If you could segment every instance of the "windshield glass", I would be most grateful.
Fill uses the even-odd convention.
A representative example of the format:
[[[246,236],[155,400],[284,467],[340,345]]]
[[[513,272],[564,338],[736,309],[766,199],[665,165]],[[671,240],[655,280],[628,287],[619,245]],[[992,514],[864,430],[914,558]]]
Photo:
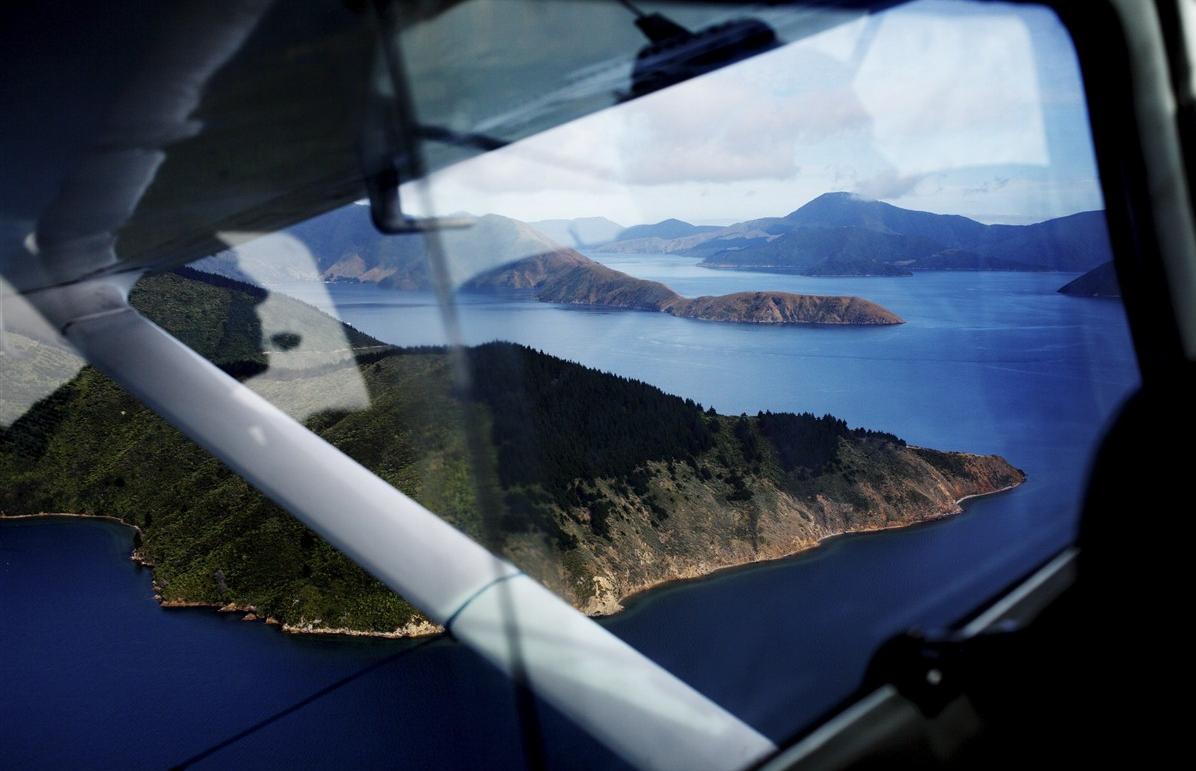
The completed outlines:
[[[227,250],[137,283],[130,300],[141,312],[403,492],[491,549],[775,742],[797,733],[855,691],[876,646],[901,630],[950,626],[1070,543],[1094,442],[1139,378],[1115,276],[1078,69],[1069,37],[1051,11],[1024,5],[918,2],[835,26],[750,59],[467,160],[400,188],[406,214],[466,219],[466,227],[387,237],[376,231],[364,200],[273,233],[222,232]],[[117,607],[123,630],[153,650],[131,651],[114,620],[83,629],[78,641],[141,673],[119,698],[163,739],[163,763],[213,745],[337,681],[343,685],[213,754],[219,763],[333,763],[347,754],[388,765],[517,766],[542,751],[552,768],[611,767],[620,763],[546,705],[521,708],[509,682],[386,588],[64,348],[6,331],[0,511],[7,516],[65,512],[113,517],[138,531],[26,520],[0,523],[0,538],[30,557],[0,565],[0,599],[34,586],[35,562],[49,559],[57,586],[83,564],[100,577],[69,606],[100,616]],[[38,715],[55,713],[52,697],[0,706],[0,725],[27,725],[16,743],[36,757]],[[52,634],[44,605],[17,604],[14,661]],[[443,122],[442,83],[416,79],[415,113]],[[799,11],[770,10],[759,15],[783,34]],[[217,606],[232,615],[163,613],[161,606]],[[154,573],[113,572],[128,549]],[[28,693],[67,691],[42,675]],[[140,715],[138,703],[173,705],[157,717]]]

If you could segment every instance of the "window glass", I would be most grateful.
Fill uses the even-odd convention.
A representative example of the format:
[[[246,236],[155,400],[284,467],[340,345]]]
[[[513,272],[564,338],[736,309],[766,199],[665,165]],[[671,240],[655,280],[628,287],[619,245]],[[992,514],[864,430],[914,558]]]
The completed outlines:
[[[224,232],[228,250],[137,283],[131,301],[143,313],[398,488],[531,574],[566,600],[776,741],[804,728],[858,687],[872,651],[896,632],[952,624],[1073,541],[1086,470],[1103,426],[1139,379],[1115,277],[1075,53],[1061,24],[1049,10],[1019,5],[918,2],[837,25],[749,60],[564,125],[402,186],[403,205],[414,215],[471,216],[470,227],[406,236],[380,236],[361,202],[273,233]],[[154,566],[152,591],[163,605],[216,605],[299,634],[287,639],[210,614],[165,615],[143,600],[148,576],[97,581],[95,591],[165,650],[180,645],[195,654],[184,677],[178,659],[161,653],[125,695],[205,714],[234,700],[211,739],[230,735],[354,670],[402,656],[221,752],[225,762],[340,759],[347,749],[389,763],[520,763],[520,719],[507,681],[448,639],[416,648],[435,628],[418,613],[112,384],[51,343],[6,333],[1,508],[6,515],[66,512],[108,515],[138,527],[135,555]],[[618,763],[542,704],[539,737],[553,767]],[[33,554],[60,539],[87,552],[89,537],[0,522],[0,534]],[[415,88],[416,110],[436,111],[436,88]],[[782,34],[798,11],[761,11]],[[166,737],[192,729],[190,716],[154,729]],[[257,671],[270,683],[227,683]],[[8,572],[0,596],[24,586]]]

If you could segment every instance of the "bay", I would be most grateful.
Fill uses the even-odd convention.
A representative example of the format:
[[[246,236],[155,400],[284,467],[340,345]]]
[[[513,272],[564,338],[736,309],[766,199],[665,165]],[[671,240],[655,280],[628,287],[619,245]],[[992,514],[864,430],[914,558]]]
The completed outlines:
[[[634,597],[625,612],[603,622],[609,629],[778,741],[817,718],[857,687],[868,657],[880,642],[902,629],[950,624],[1048,558],[1072,538],[1087,466],[1099,434],[1138,380],[1122,306],[1114,301],[1071,298],[1054,291],[1073,275],[1036,273],[926,273],[894,278],[818,278],[703,269],[693,259],[651,255],[592,255],[627,273],[664,282],[686,296],[760,290],[857,295],[880,303],[905,319],[903,326],[870,328],[763,327],[677,319],[665,314],[546,305],[525,297],[461,296],[456,307],[465,343],[511,339],[568,359],[649,383],[731,414],[763,410],[832,413],[857,426],[890,431],[917,445],[1003,455],[1029,475],[1016,491],[970,502],[963,515],[906,530],[839,538],[799,557],[727,572]],[[505,679],[451,639],[417,646],[411,642],[300,638],[205,610],[164,612],[150,599],[149,574],[127,561],[131,534],[116,525],[72,519],[0,522],[0,675],[10,696],[0,701],[0,753],[23,766],[112,765],[147,768],[175,764],[365,667],[379,667],[210,756],[201,766],[289,765],[315,768],[341,763],[469,768],[519,766],[523,762],[514,696]],[[277,288],[323,308],[368,333],[397,345],[444,344],[441,309],[430,294],[392,292],[371,286],[298,284]],[[553,767],[611,767],[618,763],[553,711],[541,705],[543,743]]]

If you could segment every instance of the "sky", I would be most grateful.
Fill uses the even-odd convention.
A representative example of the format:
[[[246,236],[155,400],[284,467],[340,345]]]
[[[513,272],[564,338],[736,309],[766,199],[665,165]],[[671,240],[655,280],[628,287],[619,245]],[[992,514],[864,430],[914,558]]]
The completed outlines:
[[[441,171],[429,177],[430,198],[438,212],[497,213],[523,220],[603,216],[626,226],[674,217],[697,223],[722,224],[787,213],[826,191],[847,191],[907,208],[968,216],[985,222],[1026,223],[1102,207],[1078,66],[1070,40],[1053,13],[1043,8],[924,0],[842,25],[653,95],[594,114]]]

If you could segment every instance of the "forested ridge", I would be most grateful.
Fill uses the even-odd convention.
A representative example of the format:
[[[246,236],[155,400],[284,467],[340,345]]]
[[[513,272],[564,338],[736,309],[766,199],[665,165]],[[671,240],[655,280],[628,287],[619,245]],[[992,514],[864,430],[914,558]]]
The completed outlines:
[[[271,399],[300,401],[359,381],[369,394],[369,409],[325,410],[306,417],[306,425],[389,482],[592,613],[616,609],[618,597],[664,580],[794,551],[835,532],[889,525],[949,512],[956,498],[1018,483],[1022,475],[999,458],[911,450],[891,434],[850,428],[834,416],[776,414],[725,416],[641,382],[597,371],[516,344],[492,343],[463,351],[471,385],[463,390],[445,348],[391,348],[296,301],[282,300],[270,312],[285,318],[292,329],[271,343],[258,328],[257,314],[265,300],[260,291],[227,279],[182,272],[144,278],[131,298],[141,311]],[[154,564],[158,591],[165,600],[237,603],[294,626],[391,631],[419,618],[413,609],[90,367],[0,433],[0,514],[64,511],[115,516],[142,528],[141,556]],[[332,350],[347,341],[355,353],[304,369],[281,366],[297,339]]]

